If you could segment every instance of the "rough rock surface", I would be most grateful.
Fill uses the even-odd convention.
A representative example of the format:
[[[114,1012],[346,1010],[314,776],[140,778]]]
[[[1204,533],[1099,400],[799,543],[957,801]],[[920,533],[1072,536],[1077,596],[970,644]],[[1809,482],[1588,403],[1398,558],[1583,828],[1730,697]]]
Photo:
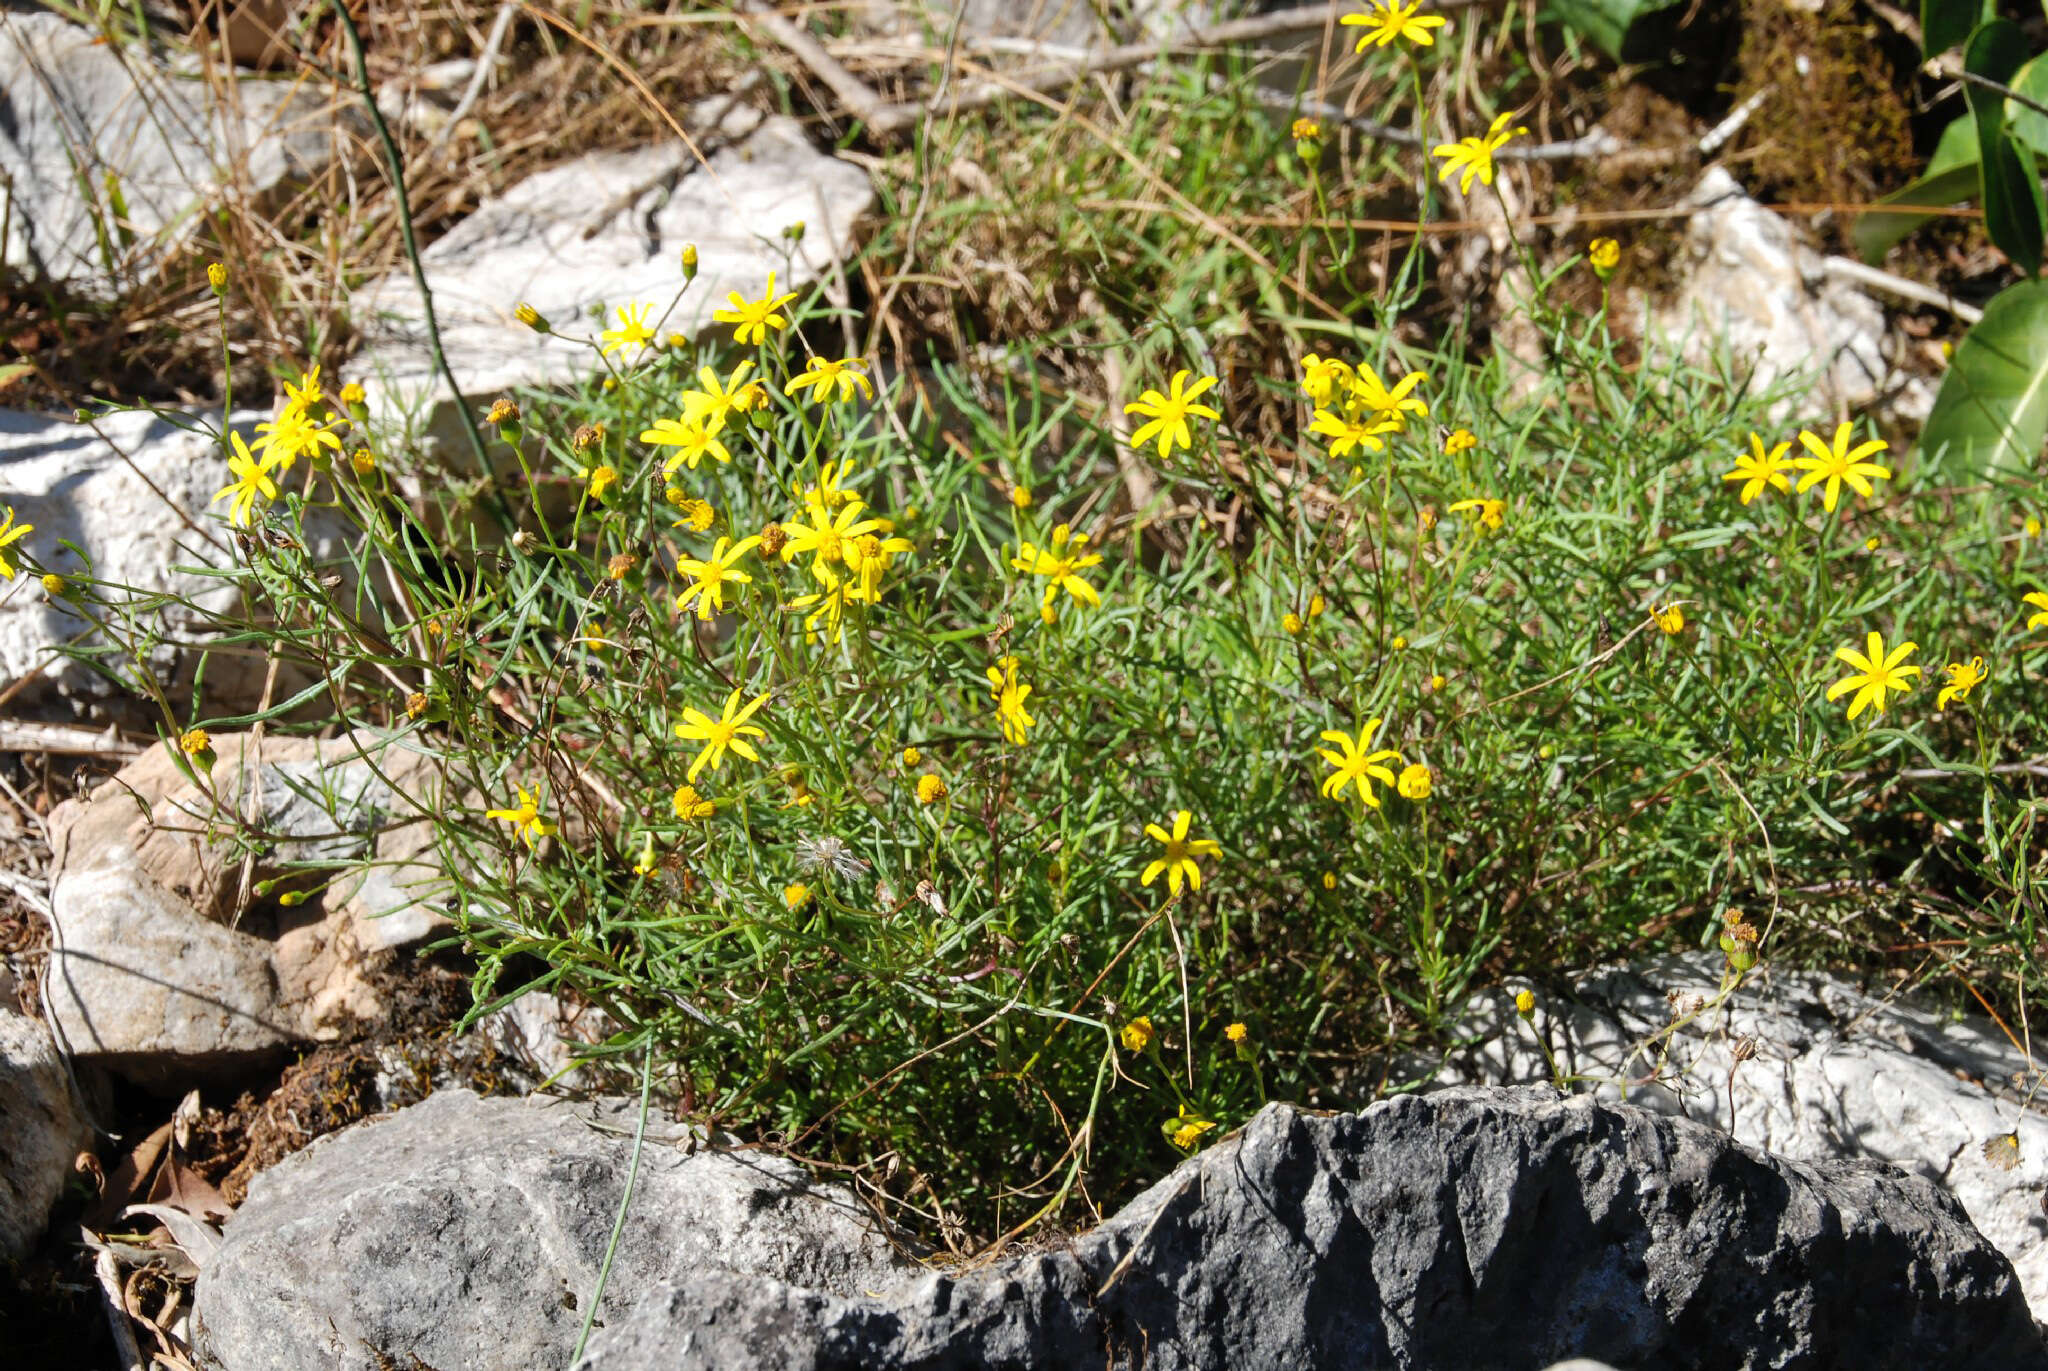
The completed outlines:
[[[120,413],[98,421],[98,430],[65,417],[0,410],[0,501],[35,530],[13,550],[30,552],[51,569],[78,579],[86,573],[77,556],[59,545],[66,540],[83,551],[110,598],[121,598],[125,587],[189,598],[198,611],[172,603],[165,610],[166,637],[183,637],[207,615],[222,613],[235,603],[235,588],[179,567],[220,567],[232,562],[228,536],[205,512],[211,497],[229,480],[215,440],[145,413]],[[92,627],[62,600],[50,599],[33,579],[18,578],[12,585],[0,582],[0,687],[44,666],[38,685],[27,693],[97,699],[114,688],[91,670],[49,651],[51,644],[71,641]],[[234,692],[233,675],[260,676],[259,668],[238,669],[238,659],[220,658],[208,670],[209,687]],[[152,666],[168,681],[179,661],[167,648],[154,656]],[[248,437],[266,415],[238,411],[234,426]],[[194,418],[218,429],[219,411]]]
[[[515,319],[516,306],[528,302],[562,332],[590,339],[599,331],[591,310],[653,301],[652,326],[689,335],[707,325],[730,291],[757,298],[775,270],[778,291],[803,288],[850,255],[855,225],[874,198],[865,172],[816,150],[796,121],[733,107],[719,123],[695,118],[708,167],[676,141],[628,152],[593,153],[530,177],[475,211],[422,254],[441,337],[463,395],[486,399],[511,387],[571,383],[598,369],[593,349],[560,336],[540,336]],[[407,273],[397,273],[358,292],[355,303],[363,315],[365,346],[349,370],[366,384],[378,426],[446,445],[455,431],[444,391],[433,371],[417,289]],[[700,273],[671,313],[659,314],[685,287],[679,253],[690,242],[700,250]],[[801,220],[804,237],[794,245],[780,235]]]
[[[1057,1246],[950,1273],[927,1268],[839,1191],[754,1152],[651,1148],[583,1371],[1096,1366],[1164,1368],[1539,1368],[1572,1356],[1661,1368],[2048,1368],[2048,1359],[2009,1266],[1937,1187],[1873,1163],[1786,1164],[1682,1119],[1547,1092],[1466,1089],[1390,1100],[1356,1115],[1313,1115],[1277,1105],[1178,1170],[1097,1229]],[[201,1364],[224,1371],[376,1367],[379,1358],[484,1368],[559,1364],[580,1316],[568,1303],[590,1291],[630,1147],[629,1106],[612,1105],[610,1128],[585,1125],[566,1107],[445,1097],[333,1137],[266,1173],[200,1280],[195,1324]]]
[[[438,909],[449,893],[437,867],[417,861],[429,826],[409,801],[393,794],[348,740],[265,739],[259,757],[247,735],[216,736],[213,782],[220,806],[186,779],[163,748],[148,751],[84,801],[69,802],[53,814],[52,944],[46,989],[53,1026],[71,1051],[152,1084],[189,1072],[240,1066],[293,1042],[330,1040],[387,1012],[373,954],[421,938],[446,922]],[[327,872],[287,877],[270,898],[243,903],[242,863],[221,814],[252,813],[269,839],[250,868],[249,884],[283,874],[286,862],[330,862],[332,885],[295,908],[279,906],[275,895],[296,885],[313,891]],[[355,738],[393,785],[430,810],[445,798],[431,757],[402,743],[359,733]]]
[[[1670,340],[1684,342],[1688,355],[1704,365],[1721,345],[1738,368],[1754,367],[1754,389],[1759,391],[1788,378],[1817,373],[1817,393],[1786,402],[1786,418],[1815,424],[1835,412],[1866,406],[1900,384],[1885,354],[1886,319],[1881,306],[1860,291],[1828,275],[1820,255],[1802,242],[1790,221],[1749,198],[1725,168],[1710,166],[1686,201],[1698,209],[1688,225],[1685,254],[1672,265],[1681,283],[1675,297],[1652,319],[1652,327]]]
[[[1711,995],[1719,988],[1719,957],[1689,956],[1587,972],[1561,1001],[1542,996],[1533,1021],[1565,1073],[1598,1084],[1602,1098],[1619,1098],[1624,1074],[1634,1103],[1729,1128],[1729,1077],[1735,1043],[1749,1037],[1757,1054],[1733,1072],[1734,1132],[1739,1139],[1791,1160],[1866,1158],[1884,1161],[1938,1183],[1958,1198],[1978,1229],[2012,1261],[2034,1310],[2048,1314],[2048,1118],[2021,1106],[2028,1089],[2014,1086],[2027,1061],[1989,1020],[1953,1018],[1907,1000],[1874,996],[1828,975],[1772,971],[1755,977],[1718,1012],[1693,1023],[1678,1035],[1659,1083],[1645,1084],[1653,1063],[1635,1050],[1672,1020],[1671,995]],[[1447,1083],[1514,1084],[1548,1079],[1549,1073],[1530,1028],[1519,1023],[1505,994],[1474,997],[1455,1034],[1476,1044],[1455,1055],[1438,1078]]]
[[[24,1257],[42,1232],[50,1210],[72,1173],[77,1154],[93,1149],[94,1131],[47,1029],[33,1019],[0,1008],[0,1261]]]
[[[318,1141],[257,1177],[195,1293],[194,1344],[203,1366],[238,1371],[365,1371],[391,1364],[511,1371],[566,1364],[597,1280],[629,1165],[638,1102],[611,1102],[597,1110],[556,1101],[483,1099],[459,1090]],[[901,1261],[867,1211],[839,1192],[812,1185],[796,1164],[750,1151],[684,1150],[687,1131],[650,1120],[648,1141],[600,1317],[615,1321],[634,1297],[664,1278],[704,1271],[747,1271],[757,1279],[850,1298],[891,1278]]]
[[[327,165],[346,119],[330,98],[292,82],[236,81],[231,104],[217,99],[201,77],[173,74],[134,45],[117,45],[56,15],[0,11],[0,90],[6,93],[6,118],[0,121],[0,263],[96,296],[113,293],[165,260],[172,238],[186,230],[227,185],[243,195],[258,194]]]

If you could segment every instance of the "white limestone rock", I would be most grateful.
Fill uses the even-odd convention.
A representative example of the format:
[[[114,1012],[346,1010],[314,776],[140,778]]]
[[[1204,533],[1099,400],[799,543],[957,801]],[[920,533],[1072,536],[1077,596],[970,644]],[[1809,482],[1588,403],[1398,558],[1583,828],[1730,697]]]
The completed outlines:
[[[41,1234],[51,1209],[71,1175],[77,1155],[93,1150],[95,1133],[47,1029],[37,1020],[0,1008],[0,1260],[18,1260],[27,1254]]]

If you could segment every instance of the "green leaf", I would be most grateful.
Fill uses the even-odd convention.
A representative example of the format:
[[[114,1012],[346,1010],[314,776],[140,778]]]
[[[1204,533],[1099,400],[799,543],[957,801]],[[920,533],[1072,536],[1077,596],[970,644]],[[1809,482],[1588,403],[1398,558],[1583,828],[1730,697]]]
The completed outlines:
[[[1556,13],[1565,25],[1588,39],[1616,61],[1654,61],[1654,55],[1644,52],[1645,48],[1658,46],[1639,33],[1631,43],[1631,30],[1651,14],[1677,8],[1672,0],[1555,0]]]
[[[2006,102],[2006,126],[2009,135],[2025,143],[2037,156],[2048,156],[2048,116],[2008,98]],[[2048,104],[2048,53],[2034,58],[2021,67],[2008,84],[2013,91],[2041,104]]]
[[[1920,10],[1923,56],[1931,59],[1964,41],[1984,15],[1986,7],[1982,0],[1922,0]]]
[[[2039,271],[2048,212],[2031,151],[2006,135],[2005,98],[1974,83],[1965,84],[1965,97],[1976,123],[1986,227],[1992,241],[2030,277]],[[1999,84],[2007,84],[2025,61],[2025,36],[2016,24],[1998,18],[1982,25],[1970,36],[1965,55],[1965,69]]]
[[[1983,319],[1971,329],[1956,350],[1920,439],[1923,450],[1949,449],[1968,471],[1982,475],[1997,468],[2024,473],[2032,470],[2048,431],[2048,349],[2040,345],[2048,335],[2048,282],[2028,282],[2012,286],[1991,300]]]
[[[1884,206],[1944,207],[1976,196],[1980,185],[1976,122],[1968,115],[1957,118],[1945,129],[1923,175],[1908,186],[1883,198],[1857,218],[1851,234],[1860,256],[1868,263],[1879,263],[1891,247],[1935,215],[1916,209],[1888,213]]]

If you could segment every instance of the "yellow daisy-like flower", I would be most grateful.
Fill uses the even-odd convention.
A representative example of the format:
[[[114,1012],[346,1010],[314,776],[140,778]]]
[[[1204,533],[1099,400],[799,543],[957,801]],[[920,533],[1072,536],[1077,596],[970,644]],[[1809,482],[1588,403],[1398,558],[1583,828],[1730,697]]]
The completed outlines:
[[[1216,420],[1221,417],[1217,410],[1195,402],[1200,396],[1220,383],[1216,377],[1201,377],[1191,387],[1185,384],[1191,372],[1183,368],[1171,378],[1167,395],[1148,388],[1138,400],[1125,405],[1125,412],[1138,414],[1150,420],[1130,435],[1129,443],[1134,448],[1141,448],[1156,438],[1160,459],[1169,458],[1174,447],[1192,448],[1192,433],[1187,419],[1194,417]]]
[[[708,764],[713,770],[721,769],[727,750],[752,762],[761,759],[747,739],[765,737],[764,729],[746,723],[769,699],[765,692],[743,707],[738,706],[742,691],[735,687],[725,703],[720,718],[714,719],[694,708],[685,708],[682,722],[674,726],[675,736],[686,741],[701,741],[704,745],[693,760],[685,777],[691,783]]]
[[[603,355],[610,356],[613,352],[629,348],[643,348],[655,339],[655,332],[647,326],[646,321],[652,307],[651,303],[638,303],[617,309],[618,323],[616,327],[603,330],[600,334]]]
[[[1364,29],[1353,51],[1363,53],[1368,46],[1387,47],[1399,40],[1405,40],[1420,46],[1432,46],[1434,40],[1430,30],[1444,25],[1447,21],[1441,16],[1418,16],[1422,0],[1403,6],[1388,0],[1381,1],[1368,11],[1342,16],[1340,25]]]
[[[1397,787],[1396,775],[1384,763],[1400,763],[1399,753],[1393,749],[1368,750],[1385,723],[1381,717],[1373,717],[1354,737],[1340,730],[1326,730],[1319,735],[1322,740],[1336,745],[1338,752],[1318,748],[1316,753],[1334,768],[1333,773],[1322,782],[1321,792],[1325,797],[1340,801],[1346,785],[1354,787],[1361,800],[1369,807],[1379,807],[1380,801],[1372,786],[1373,780],[1390,787]]]
[[[798,882],[785,886],[783,894],[787,909],[793,912],[810,902],[812,895],[810,888],[804,883]]]
[[[1224,1035],[1229,1042],[1236,1044],[1244,1042],[1248,1034],[1247,1026],[1242,1022],[1232,1022],[1225,1027]]]
[[[1865,654],[1846,647],[1837,651],[1835,658],[1855,669],[1853,674],[1834,684],[1827,693],[1826,699],[1832,701],[1851,691],[1855,692],[1847,716],[1852,722],[1866,707],[1874,707],[1876,714],[1883,714],[1887,703],[1887,692],[1903,693],[1912,687],[1907,678],[1921,676],[1921,668],[1916,665],[1904,665],[1905,658],[1917,651],[1917,645],[1911,642],[1902,643],[1888,653],[1881,635],[1871,631],[1867,636]]]
[[[825,461],[821,467],[817,484],[800,491],[800,497],[806,505],[817,505],[832,511],[848,501],[858,501],[858,496],[846,484],[854,469],[854,461],[849,459],[842,461]]]
[[[1944,711],[1949,702],[1967,700],[1970,692],[1987,678],[1985,660],[1981,655],[1972,657],[1969,661],[1948,663],[1943,669],[1948,684],[1939,691],[1937,697],[1937,711]]]
[[[486,810],[486,818],[512,823],[518,836],[531,849],[539,840],[556,832],[557,826],[542,819],[538,808],[538,792],[530,793],[523,787],[517,787],[519,802],[515,808]]]
[[[1439,174],[1440,182],[1447,183],[1462,170],[1460,194],[1468,194],[1475,176],[1482,184],[1491,186],[1494,178],[1494,153],[1514,137],[1527,134],[1527,127],[1507,128],[1514,115],[1510,112],[1497,116],[1486,135],[1464,138],[1455,143],[1439,145],[1431,150],[1431,155],[1445,159]]]
[[[714,322],[735,324],[735,339],[742,344],[763,342],[769,330],[782,331],[789,320],[777,310],[797,297],[794,291],[778,297],[774,294],[775,272],[770,270],[765,295],[759,300],[746,300],[737,291],[729,292],[728,299],[730,308],[716,310],[713,315]]]
[[[1504,525],[1505,502],[1489,498],[1474,498],[1452,503],[1448,508],[1453,513],[1472,511],[1475,519],[1484,527],[1491,530],[1500,530]]]
[[[1588,248],[1588,261],[1594,271],[1604,279],[1617,268],[1620,260],[1620,244],[1612,238],[1600,237],[1591,241]]]
[[[1188,838],[1192,817],[1190,811],[1183,810],[1176,812],[1171,832],[1157,824],[1147,824],[1146,835],[1163,844],[1165,851],[1145,868],[1141,876],[1141,886],[1148,886],[1163,873],[1166,877],[1172,895],[1180,895],[1184,882],[1194,890],[1201,888],[1201,872],[1195,858],[1221,856],[1221,848],[1215,840]]]
[[[835,580],[823,591],[792,599],[787,607],[796,612],[809,611],[805,617],[807,640],[816,632],[819,619],[827,621],[824,635],[826,642],[835,644],[841,641],[843,634],[843,616],[846,604],[857,599],[854,583],[847,580]]]
[[[1050,544],[1043,549],[1028,541],[1021,544],[1020,555],[1011,560],[1011,566],[1016,570],[1047,578],[1042,605],[1050,606],[1057,592],[1063,589],[1076,601],[1091,606],[1100,605],[1099,593],[1078,574],[1082,571],[1098,565],[1104,560],[1100,554],[1083,553],[1089,538],[1084,534],[1071,534],[1069,525],[1062,523],[1054,529]]]
[[[851,499],[834,513],[827,510],[820,501],[807,501],[805,521],[789,521],[782,526],[787,536],[780,553],[785,564],[807,553],[814,554],[812,574],[828,587],[838,586],[842,578],[838,569],[847,565],[848,544],[866,534],[887,531],[884,521],[874,518],[862,518],[865,506],[857,499]]]
[[[1375,452],[1385,451],[1385,444],[1379,435],[1397,431],[1401,425],[1396,421],[1388,421],[1378,416],[1353,418],[1325,409],[1318,409],[1313,414],[1310,432],[1330,438],[1330,455],[1341,460],[1362,448]]]
[[[1891,479],[1893,473],[1887,468],[1863,459],[1889,448],[1884,440],[1870,440],[1851,448],[1849,444],[1853,426],[1849,421],[1838,426],[1831,444],[1823,442],[1817,435],[1803,429],[1798,436],[1810,456],[1795,459],[1792,465],[1806,472],[1797,485],[1797,492],[1802,493],[1815,484],[1825,482],[1822,507],[1831,513],[1836,507],[1841,485],[1845,482],[1858,494],[1868,499],[1874,492],[1870,479]]]
[[[749,575],[736,569],[737,560],[760,543],[758,535],[734,541],[721,535],[716,541],[709,559],[678,558],[677,570],[694,578],[694,582],[678,595],[675,606],[678,611],[687,611],[694,599],[699,620],[709,621],[713,614],[725,610],[724,594],[728,584],[747,584],[752,581]]]
[[[312,408],[325,400],[321,384],[321,367],[317,363],[302,374],[297,385],[289,381],[282,382],[288,399],[282,413],[291,414],[310,415]]]
[[[1406,765],[1396,780],[1396,790],[1404,798],[1414,801],[1426,799],[1431,793],[1433,785],[1433,774],[1428,766],[1420,762]]]
[[[229,436],[232,449],[228,459],[230,471],[238,479],[215,494],[210,503],[232,497],[230,509],[231,520],[237,527],[247,527],[253,518],[259,498],[266,504],[277,497],[278,489],[270,474],[270,464],[266,461],[260,461],[252,455],[238,432],[230,431]]]
[[[1017,681],[1017,658],[1006,655],[986,671],[997,706],[999,723],[1005,740],[1014,745],[1023,745],[1027,740],[1027,730],[1035,725],[1036,719],[1025,709],[1025,702],[1035,688]]]
[[[0,518],[0,579],[13,580],[18,569],[5,552],[6,548],[24,537],[34,529],[33,525],[15,523],[15,513],[12,505],[5,508],[4,518]]]
[[[641,442],[678,449],[674,455],[665,460],[663,467],[664,476],[671,474],[681,465],[694,472],[703,458],[708,455],[723,463],[731,462],[731,454],[720,440],[717,428],[706,424],[700,419],[679,420],[662,418],[639,435]]]
[[[1458,428],[1445,438],[1443,449],[1446,456],[1455,456],[1477,446],[1477,438],[1469,429]]]
[[[791,379],[785,386],[785,394],[794,395],[802,388],[810,387],[812,401],[831,402],[836,388],[838,401],[843,403],[852,399],[856,393],[871,399],[874,392],[868,379],[862,372],[866,365],[865,359],[850,357],[835,361],[815,356],[810,359],[806,370]]]
[[[913,545],[909,539],[867,532],[846,541],[843,548],[844,559],[850,578],[847,595],[849,599],[870,604],[880,603],[881,583],[896,555],[913,551]]]
[[[1405,415],[1410,413],[1425,419],[1429,412],[1425,401],[1410,395],[1416,387],[1427,380],[1427,374],[1419,371],[1407,373],[1391,390],[1384,385],[1371,368],[1359,368],[1349,383],[1349,407],[1371,416],[1375,421],[1387,423],[1397,428],[1405,423]]]
[[[1686,622],[1682,606],[1674,604],[1652,610],[1652,617],[1658,628],[1668,636],[1676,636],[1684,631]]]
[[[281,472],[288,471],[300,456],[318,459],[322,447],[338,453],[342,447],[340,436],[312,419],[304,410],[288,405],[275,422],[260,423],[256,426],[257,440],[253,448],[264,455],[266,463]]]
[[[1198,1148],[1204,1135],[1218,1126],[1214,1121],[1195,1114],[1182,1104],[1175,1119],[1168,1121],[1167,1128],[1172,1145],[1183,1152],[1192,1152]]]
[[[1156,1037],[1154,1026],[1148,1016],[1140,1015],[1123,1024],[1119,1032],[1119,1038],[1126,1050],[1136,1053],[1143,1053]]]
[[[1748,454],[1737,454],[1735,470],[1722,475],[1722,481],[1739,481],[1744,483],[1739,493],[1740,502],[1746,506],[1768,486],[1774,487],[1783,493],[1790,493],[1792,488],[1785,471],[1796,469],[1797,464],[1785,457],[1791,446],[1789,441],[1781,442],[1767,450],[1760,436],[1752,431],[1750,436],[1751,450]]]
[[[2028,631],[2048,625],[2048,593],[2036,591],[2027,593],[2022,597],[2023,603],[2041,611],[2031,616],[2027,621],[2025,626]]]
[[[1352,372],[1350,365],[1341,360],[1323,358],[1313,353],[1298,359],[1304,373],[1299,385],[1304,395],[1316,408],[1327,408],[1332,404],[1339,388],[1348,385]]]
[[[687,822],[693,822],[713,816],[716,809],[715,803],[706,799],[691,785],[687,783],[678,787],[672,797],[672,809],[677,818]]]
[[[619,484],[620,478],[616,468],[606,464],[590,470],[587,476],[587,488],[590,498],[597,500],[604,500],[610,490]]]
[[[744,381],[754,364],[750,359],[737,364],[730,376],[722,381],[710,367],[701,367],[698,374],[702,390],[684,390],[680,396],[686,419],[695,421],[713,434],[721,432],[732,412],[746,413],[752,406],[751,385]]]
[[[664,498],[677,512],[680,517],[672,521],[671,527],[686,528],[695,532],[703,532],[710,528],[715,518],[715,508],[707,501],[689,496],[678,488],[669,486],[664,493]]]

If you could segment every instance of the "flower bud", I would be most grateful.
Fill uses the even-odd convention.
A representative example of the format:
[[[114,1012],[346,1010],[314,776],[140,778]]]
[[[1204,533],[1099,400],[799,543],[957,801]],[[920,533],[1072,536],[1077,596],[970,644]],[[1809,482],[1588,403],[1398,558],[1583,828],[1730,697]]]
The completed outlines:
[[[518,321],[534,331],[546,335],[552,331],[550,322],[528,303],[522,302],[515,307],[515,316]]]
[[[227,269],[220,262],[212,262],[207,265],[206,272],[209,284],[216,297],[225,297],[229,278]]]
[[[698,273],[699,265],[698,249],[694,243],[688,243],[681,249],[681,268],[686,282],[694,280]]]

